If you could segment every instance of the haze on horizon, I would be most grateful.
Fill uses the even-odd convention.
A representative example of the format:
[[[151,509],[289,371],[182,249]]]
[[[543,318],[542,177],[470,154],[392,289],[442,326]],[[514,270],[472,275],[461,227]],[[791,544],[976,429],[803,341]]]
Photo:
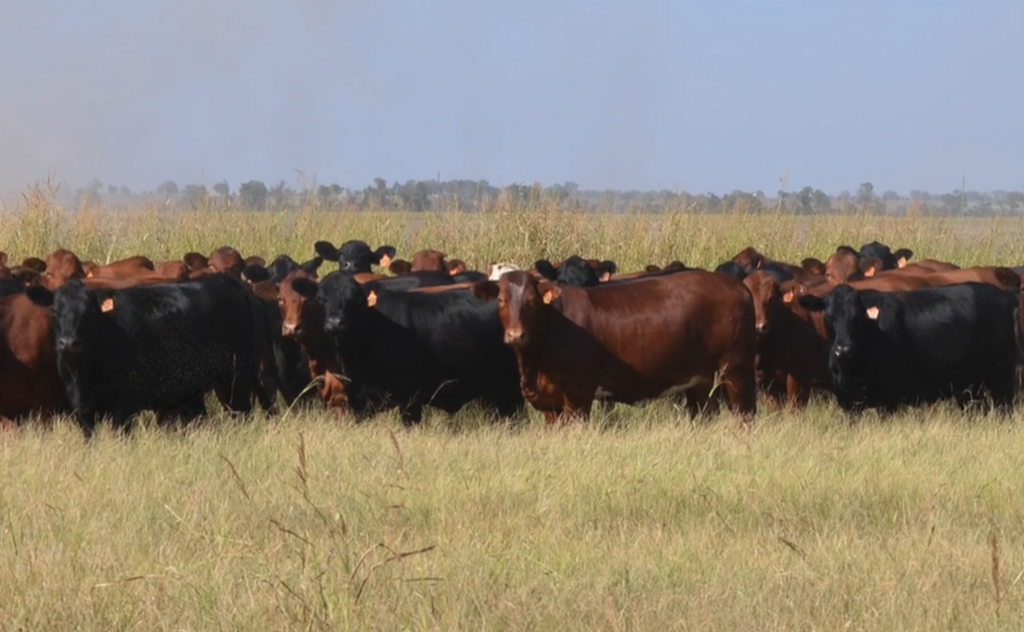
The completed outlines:
[[[494,184],[575,182],[588,189],[666,189],[722,193],[737,189],[775,192],[785,174],[787,191],[808,185],[835,193],[869,180],[879,190],[946,192],[958,188],[963,175],[973,190],[1024,189],[1024,56],[1019,31],[1024,22],[1024,4],[1018,0],[903,2],[872,0],[830,2],[735,0],[725,3],[524,0],[513,4],[474,1],[272,0],[103,0],[98,3],[40,0],[6,6],[0,30],[0,191],[18,190],[49,175],[80,185],[96,177],[105,183],[150,190],[166,179],[187,183],[295,180],[298,171],[320,182],[361,188],[375,179],[485,179]]]

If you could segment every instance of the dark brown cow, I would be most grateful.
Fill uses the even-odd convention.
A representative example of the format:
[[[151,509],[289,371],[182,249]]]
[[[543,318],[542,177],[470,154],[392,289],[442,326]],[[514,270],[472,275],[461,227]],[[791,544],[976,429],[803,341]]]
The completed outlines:
[[[920,277],[930,287],[936,287],[968,282],[977,282],[989,284],[1011,292],[1020,292],[1021,286],[1021,278],[1012,270],[1008,268],[995,266],[979,266],[943,272],[936,272]]]
[[[468,267],[466,263],[460,259],[452,259],[447,262],[446,265],[448,272],[453,276],[464,273],[468,271]]]
[[[703,271],[641,279],[581,289],[540,280],[525,272],[517,271],[504,274],[498,282],[486,281],[474,285],[474,292],[483,299],[497,299],[506,343],[514,348],[518,360],[523,396],[552,422],[559,416],[588,418],[595,396],[628,403],[685,393],[687,406],[694,415],[715,404],[710,397],[718,376],[733,410],[749,419],[756,409],[754,306],[749,292],[737,280]]]
[[[412,264],[406,260],[396,259],[390,262],[388,266],[389,272],[396,276],[402,276],[411,274],[412,270]]]
[[[865,279],[865,270],[872,269],[881,269],[881,263],[878,259],[862,260],[857,252],[851,248],[845,246],[841,246],[825,261],[826,277],[832,285]]]
[[[817,272],[810,271],[816,269],[814,263],[821,264],[817,260],[807,259],[804,266],[799,266],[785,262],[768,258],[751,246],[742,250],[733,257],[732,261],[741,267],[745,273],[749,273],[769,263],[783,268],[791,273],[796,280],[804,280]]]
[[[310,374],[314,380],[319,380],[317,389],[325,404],[339,416],[348,410],[348,399],[344,383],[340,379],[342,368],[332,341],[324,331],[324,308],[316,298],[317,284],[316,278],[301,269],[289,274],[278,286],[278,302],[282,316],[282,336],[294,340],[301,346],[307,357]]]
[[[781,408],[784,396],[787,404],[792,407],[806,407],[813,385],[829,387],[828,355],[829,343],[822,312],[807,312],[796,299],[805,286],[791,282],[780,285],[767,273],[756,271],[746,277],[743,282],[753,296],[758,338],[757,382],[773,408]]]
[[[6,425],[35,412],[50,413],[65,410],[67,405],[65,389],[57,370],[53,335],[52,314],[49,308],[37,306],[27,295],[19,294],[0,299],[0,420]]]
[[[22,260],[21,266],[34,270],[40,274],[46,271],[47,267],[46,261],[43,260],[37,257],[29,257]]]
[[[144,275],[139,275],[120,278],[121,277],[92,277],[81,280],[84,286],[89,289],[109,289],[118,290],[132,287],[175,283],[185,279],[163,277],[154,273]]]
[[[134,256],[125,259],[101,265],[90,262],[83,264],[87,278],[99,277],[104,278],[126,278],[143,274],[153,274],[156,265],[148,258],[143,256]]]

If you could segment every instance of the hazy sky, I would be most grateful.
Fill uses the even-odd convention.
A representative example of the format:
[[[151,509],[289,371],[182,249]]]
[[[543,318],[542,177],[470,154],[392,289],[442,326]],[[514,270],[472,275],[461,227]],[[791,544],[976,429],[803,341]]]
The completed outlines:
[[[48,175],[82,184],[95,176],[104,182],[150,190],[166,178],[184,182],[296,181],[296,169],[321,182],[362,187],[378,176],[390,181],[431,178],[487,179],[492,183],[575,181],[585,188],[664,188],[723,193],[734,189],[776,191],[785,172],[788,191],[811,185],[835,194],[870,179],[877,189],[953,191],[965,174],[969,189],[1023,188],[1024,176],[1024,3],[1020,0],[724,0],[720,2],[588,0],[350,0],[6,0],[0,16],[0,186],[10,190]]]

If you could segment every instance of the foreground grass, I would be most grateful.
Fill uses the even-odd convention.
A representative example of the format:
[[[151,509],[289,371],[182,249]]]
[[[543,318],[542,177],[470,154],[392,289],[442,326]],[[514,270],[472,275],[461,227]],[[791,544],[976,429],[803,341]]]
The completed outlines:
[[[666,405],[612,413],[629,421],[555,430],[533,422],[522,428],[484,426],[461,432],[435,418],[423,428],[405,432],[389,417],[359,427],[339,425],[314,412],[274,421],[212,424],[187,435],[144,429],[128,441],[106,435],[87,447],[71,424],[9,434],[0,443],[0,595],[0,617],[9,629],[136,629],[565,630],[1020,629],[1024,622],[1024,511],[1019,487],[1024,429],[1019,420],[966,419],[948,410],[850,426],[825,404],[804,415],[763,415],[749,432],[729,418],[695,427]]]

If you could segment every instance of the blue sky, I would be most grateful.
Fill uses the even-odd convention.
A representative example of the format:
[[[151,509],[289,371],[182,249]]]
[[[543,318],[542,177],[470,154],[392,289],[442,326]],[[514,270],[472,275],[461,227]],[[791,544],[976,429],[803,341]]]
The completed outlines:
[[[7,3],[0,26],[0,187],[17,189],[48,174],[80,184],[95,176],[104,182],[150,190],[166,178],[184,182],[297,181],[298,171],[317,181],[361,188],[377,176],[392,180],[443,178],[487,179],[493,184],[575,181],[585,188],[656,188],[723,193],[734,189],[776,191],[784,174],[788,191],[811,185],[835,194],[871,180],[878,191],[924,189],[938,193],[958,188],[963,174],[969,189],[1024,189],[1024,3],[1019,0],[908,0],[644,1],[342,0],[37,0]]]

